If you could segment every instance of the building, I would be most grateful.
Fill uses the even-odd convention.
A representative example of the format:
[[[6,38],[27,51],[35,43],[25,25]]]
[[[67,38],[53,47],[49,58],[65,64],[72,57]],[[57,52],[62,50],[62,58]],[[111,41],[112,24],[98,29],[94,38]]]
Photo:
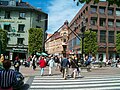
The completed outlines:
[[[63,27],[62,25],[60,29],[57,30],[60,30],[55,32],[55,33],[48,37],[48,38],[45,44],[45,49],[47,52],[49,54],[62,56],[62,55],[67,53],[67,46],[68,42],[67,44],[68,38],[68,28],[67,24],[68,26],[68,21],[65,21]]]
[[[28,38],[29,34],[28,31],[30,28],[43,28],[44,32],[44,36],[43,37],[45,36],[45,32],[47,29],[47,24],[48,14],[44,13],[43,11],[32,6],[28,3],[26,2],[22,2],[22,0],[17,0],[19,1],[13,0],[0,0],[0,28],[1,28],[8,31],[8,33],[7,38],[8,36],[8,42],[6,51],[6,55],[9,56],[10,60],[14,60],[14,59],[18,54],[20,59],[25,59],[27,57],[28,53]]]
[[[96,54],[96,59],[98,59],[101,55],[103,59],[103,61],[109,60],[108,59],[112,58],[117,59],[115,58],[119,57],[119,54],[117,54],[115,46],[116,40],[116,34],[119,33],[120,33],[120,7],[119,7],[115,5],[114,4],[109,6],[107,2],[102,1],[96,4],[95,4],[92,2],[91,2],[88,4],[84,4],[84,5],[80,10],[75,16],[71,22],[70,21],[69,27],[76,32],[79,36],[81,32],[82,31],[80,31],[84,24],[85,26],[86,24],[86,30],[88,30],[93,29],[91,30],[97,32],[97,38],[99,47],[98,52],[97,56]],[[70,51],[77,54],[81,54],[81,49],[79,45],[80,40],[78,40],[76,36],[69,30],[69,44],[68,46]],[[84,21],[83,19],[84,16]],[[75,27],[73,26],[76,25]]]

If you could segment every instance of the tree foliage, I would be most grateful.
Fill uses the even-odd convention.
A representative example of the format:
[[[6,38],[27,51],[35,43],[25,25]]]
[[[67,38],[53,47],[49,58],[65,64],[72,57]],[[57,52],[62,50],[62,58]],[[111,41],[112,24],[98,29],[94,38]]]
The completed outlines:
[[[2,48],[1,49],[3,53],[6,49],[7,47],[7,31],[6,30],[0,29],[0,43]]]
[[[117,53],[120,53],[120,34],[119,32],[116,36],[116,49]]]
[[[120,6],[120,0],[104,0],[106,1],[110,4],[109,5],[117,4],[115,5]],[[81,3],[87,3],[87,4],[92,1],[93,0],[75,0],[74,0],[72,1],[77,1],[77,6]],[[98,3],[102,0],[94,0],[93,1],[94,1],[94,5],[96,3]]]
[[[94,55],[97,54],[98,49],[97,36],[96,32],[88,30],[89,31],[85,31],[84,44],[84,54],[90,54]]]
[[[28,40],[29,44],[28,46],[29,52],[30,53],[35,53],[36,51],[41,52],[42,51],[42,47],[43,33],[43,29],[41,28],[31,28],[29,31],[29,42]]]

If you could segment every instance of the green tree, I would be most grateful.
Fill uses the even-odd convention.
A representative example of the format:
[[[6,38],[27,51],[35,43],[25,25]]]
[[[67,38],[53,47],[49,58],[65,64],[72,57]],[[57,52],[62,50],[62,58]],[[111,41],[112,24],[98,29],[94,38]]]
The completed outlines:
[[[84,54],[92,54],[94,57],[95,53],[96,55],[98,50],[97,35],[96,32],[88,30],[86,31],[85,31],[84,35],[85,33],[84,42]]]
[[[120,53],[120,34],[119,32],[116,36],[116,49],[117,53]]]
[[[109,5],[117,4],[115,5],[120,6],[120,0],[104,0],[106,1],[110,4]],[[93,1],[91,0],[74,0],[72,1],[77,1],[77,5],[79,5],[81,3],[87,3],[87,4],[91,1]],[[93,3],[98,3],[102,0],[93,0],[95,2]]]
[[[7,31],[2,29],[0,29],[0,54],[4,52],[6,50],[7,46]]]
[[[41,52],[42,51],[42,47],[43,33],[43,29],[41,28],[31,28],[29,31],[29,42],[28,40],[29,44],[28,46],[29,52],[30,53],[35,53],[36,51]]]

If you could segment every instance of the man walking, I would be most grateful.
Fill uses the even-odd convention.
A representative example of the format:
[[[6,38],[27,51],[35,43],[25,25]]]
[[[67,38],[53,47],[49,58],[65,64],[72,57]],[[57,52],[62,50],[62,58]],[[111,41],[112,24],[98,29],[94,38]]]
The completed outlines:
[[[61,60],[61,65],[63,76],[63,77],[66,81],[67,77],[68,68],[70,65],[69,61],[66,57],[65,55],[62,61]]]

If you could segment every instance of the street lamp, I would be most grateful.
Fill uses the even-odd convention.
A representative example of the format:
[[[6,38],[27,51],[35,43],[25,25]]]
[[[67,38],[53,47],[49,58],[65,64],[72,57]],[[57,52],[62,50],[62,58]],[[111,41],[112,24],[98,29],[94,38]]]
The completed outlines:
[[[84,33],[86,28],[85,24],[86,22],[85,21],[85,17],[82,17],[83,21],[82,24],[81,33],[82,33],[81,37],[82,41],[82,47],[81,54],[82,54],[81,59],[81,63],[83,66],[84,62],[84,40],[85,34]]]

